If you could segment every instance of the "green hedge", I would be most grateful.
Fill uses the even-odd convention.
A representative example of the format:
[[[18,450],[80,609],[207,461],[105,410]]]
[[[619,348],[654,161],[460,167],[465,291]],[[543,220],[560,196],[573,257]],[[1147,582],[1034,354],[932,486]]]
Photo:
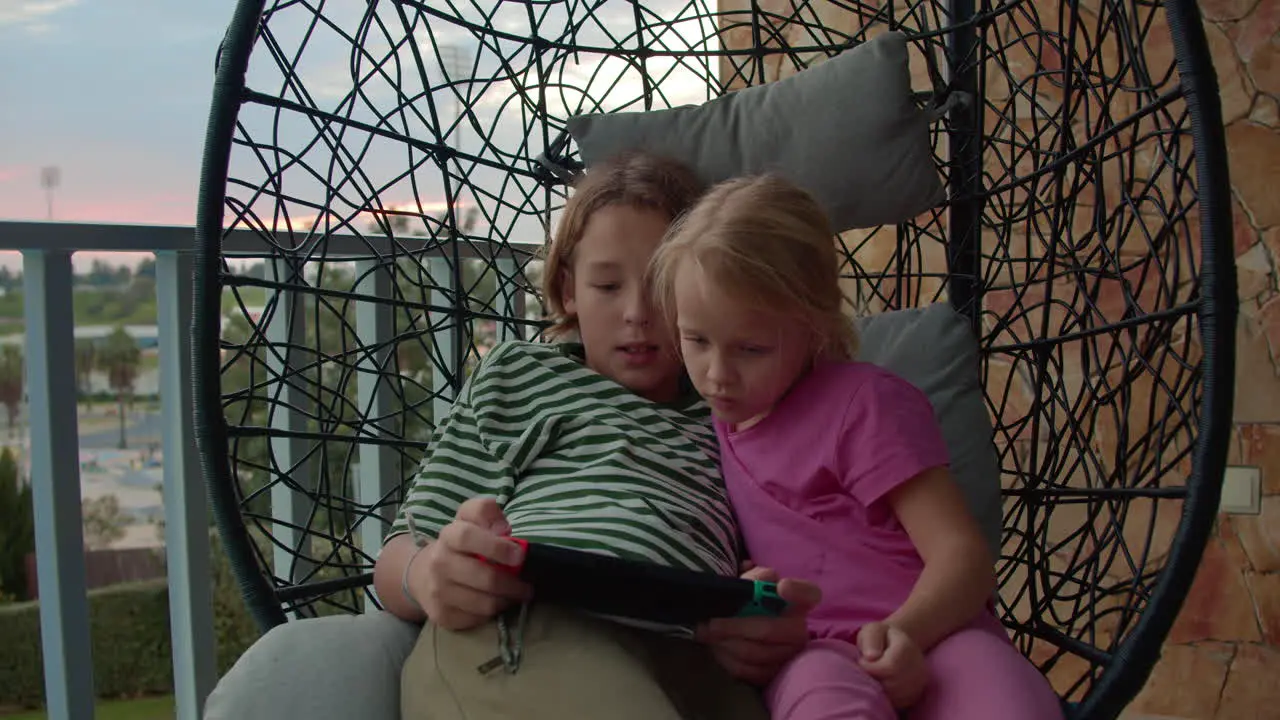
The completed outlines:
[[[96,696],[100,698],[119,698],[171,693],[173,688],[168,601],[166,580],[157,580],[141,583],[121,585],[89,592],[92,655]],[[0,606],[0,707],[34,707],[42,704],[44,697],[42,653],[38,602]],[[217,665],[220,676],[257,637],[257,631],[232,584],[219,583],[215,577],[214,618]]]

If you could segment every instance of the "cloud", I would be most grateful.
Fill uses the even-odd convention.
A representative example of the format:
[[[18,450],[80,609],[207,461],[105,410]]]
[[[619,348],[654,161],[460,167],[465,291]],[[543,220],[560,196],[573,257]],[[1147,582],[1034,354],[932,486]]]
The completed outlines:
[[[315,26],[315,8],[298,2],[281,4],[272,17],[272,32],[293,71],[311,95],[306,101],[326,110],[427,142],[438,139],[497,163],[515,162],[522,167],[543,149],[540,109],[522,95],[536,96],[539,89],[538,61],[546,75],[544,108],[555,124],[571,113],[598,109],[636,109],[645,89],[636,67],[599,53],[548,51],[536,55],[525,39],[535,24],[540,37],[592,47],[634,46],[635,17],[629,3],[584,22],[582,5],[554,3],[532,20],[523,4],[478,0],[453,11],[468,23],[487,24],[513,37],[478,34],[464,24],[410,13],[407,23],[399,18],[395,4],[326,4],[323,23]],[[372,197],[403,211],[406,198],[422,198],[427,215],[441,211],[445,178],[468,177],[485,192],[464,195],[458,206],[473,203],[497,234],[539,243],[545,230],[530,217],[541,201],[536,180],[459,160],[442,162],[394,137],[383,137],[304,116],[249,103],[237,119],[248,137],[289,151],[265,158],[238,146],[232,157],[232,176],[248,185],[228,187],[229,196],[251,203],[261,223],[285,225],[274,213],[278,197],[256,191],[283,181],[294,228],[316,222],[317,207],[329,208],[321,221],[365,228],[376,219],[367,209]],[[195,218],[196,180],[203,134],[175,134],[161,159],[159,141],[137,135],[153,124],[134,120],[109,149],[75,146],[76,165],[55,198],[55,216],[62,221],[191,225]],[[659,52],[704,48],[702,37],[716,34],[707,19],[693,19],[711,0],[657,0],[643,4],[646,39]],[[716,61],[685,58],[681,64],[660,55],[649,59],[646,70],[661,82],[654,107],[702,102],[715,93]],[[0,218],[44,218],[47,199],[38,182],[44,151],[12,156],[0,168]],[[89,23],[89,5],[75,0],[0,0],[0,34],[9,27],[25,34],[50,23],[67,30]],[[441,87],[444,70],[432,44],[460,48],[468,57],[463,75],[475,79],[456,86],[470,108],[460,127],[453,125],[452,89]],[[289,93],[276,58],[260,49],[251,58],[249,86],[268,94]],[[160,26],[209,27],[203,18],[167,9]],[[381,61],[388,76],[364,79],[361,94],[344,101],[355,83]],[[430,88],[442,128],[433,127],[428,102],[419,96]],[[71,153],[72,146],[59,139],[45,144]],[[338,132],[347,155],[330,150]],[[191,115],[190,128],[203,128],[205,117]],[[364,55],[351,53],[355,38],[362,38]],[[203,54],[189,66],[206,70]],[[129,166],[146,165],[146,172],[125,172]],[[378,23],[366,16],[372,6]]]
[[[385,206],[385,211],[376,211],[362,210],[357,212],[344,214],[336,212],[273,218],[270,224],[275,231],[305,232],[316,226],[327,227],[340,234],[357,231],[370,233],[383,217],[392,218],[401,213],[409,215],[421,214],[434,217],[444,214],[449,209],[449,204],[442,200],[433,201],[392,203]],[[421,222],[410,216],[409,223],[411,230],[421,231]],[[470,205],[466,202],[457,202],[454,211],[461,213]]]
[[[196,194],[172,191],[132,192],[126,189],[93,192],[82,189],[73,189],[54,197],[55,219],[60,222],[113,223],[155,225],[193,225],[196,213]],[[0,195],[0,222],[7,220],[45,220],[47,216],[47,198],[32,176],[32,182],[11,189]]]
[[[155,225],[193,225],[195,218],[195,193],[157,192],[138,197],[71,197],[55,200],[56,217],[59,221],[117,223]]]
[[[54,15],[78,4],[80,0],[0,0],[0,27],[9,26],[21,27],[29,33],[40,34],[49,32],[53,27],[49,21]]]
[[[378,6],[376,21],[346,5],[308,33],[315,9],[293,3],[272,17],[274,37],[289,53],[293,82],[306,87],[306,102],[345,118],[390,129],[397,137],[382,137],[356,128],[322,124],[300,114],[246,106],[237,121],[249,138],[281,147],[281,156],[266,158],[238,151],[232,155],[231,175],[245,185],[229,188],[230,196],[251,206],[257,223],[303,231],[316,223],[365,231],[377,218],[368,209],[372,198],[414,215],[419,209],[402,204],[404,197],[435,201],[444,196],[444,177],[466,177],[483,192],[465,195],[460,205],[473,202],[496,235],[533,243],[541,242],[546,229],[536,223],[537,180],[459,159],[441,161],[399,139],[399,135],[427,142],[440,141],[498,163],[513,161],[521,166],[544,149],[540,113],[549,115],[554,126],[575,112],[642,108],[646,89],[652,90],[654,108],[703,102],[718,93],[718,60],[713,56],[675,58],[660,54],[647,60],[644,68],[659,85],[648,89],[636,64],[589,49],[634,45],[636,21],[632,10],[598,14],[588,21],[555,3],[535,21],[539,36],[589,48],[578,54],[558,50],[535,54],[529,41],[531,19],[479,1],[458,10],[462,21],[488,25],[516,37],[478,35],[463,23],[434,18],[429,30],[419,15],[406,22]],[[662,0],[644,5],[645,37],[659,53],[717,49],[717,30],[701,0]],[[250,67],[249,86],[270,93],[282,92],[283,76],[274,56],[259,52]],[[438,58],[436,47],[461,50],[463,67],[447,71],[448,58]],[[463,96],[467,111],[460,126],[454,123],[453,93]],[[258,188],[285,186],[290,201]],[[335,157],[329,146],[339,141],[346,151]],[[432,215],[444,207],[434,202],[422,211]],[[362,38],[361,52],[353,55],[353,39]],[[369,74],[378,65],[386,75]],[[446,88],[446,75],[458,84]],[[440,128],[431,118],[433,104]]]
[[[473,110],[508,108],[519,87],[531,92],[538,86],[538,70],[547,73],[549,113],[562,117],[577,111],[629,107],[641,97],[645,88],[637,68],[621,60],[590,51],[568,55],[559,52],[534,56],[526,42],[477,33],[465,24],[487,25],[511,36],[524,37],[532,33],[529,17],[484,0],[471,6],[454,9],[455,19],[412,17],[407,26],[393,14],[377,12],[380,22],[364,37],[360,54],[354,59],[349,36],[343,37],[321,25],[306,37],[307,47],[294,71],[317,102],[348,105],[358,75],[361,80],[356,107],[369,103],[385,112],[389,106],[429,92],[447,108],[451,91],[440,86],[447,76],[462,83],[456,86]],[[705,6],[685,0],[656,0],[643,8],[646,42],[657,51],[718,50],[718,32]],[[617,42],[629,46],[635,42],[636,22],[633,10],[597,10],[589,21],[556,5],[536,20],[539,36],[558,41],[569,40],[584,47],[608,47]],[[712,96],[719,63],[713,58],[685,58],[680,61],[659,55],[648,62],[649,75],[659,80],[657,107],[702,102]],[[273,17],[273,33],[290,39],[313,18],[313,11],[293,10]],[[264,87],[280,86],[278,68],[261,67],[261,78],[250,72],[250,85]],[[346,28],[361,26],[360,14],[338,17],[326,9],[326,18]],[[462,66],[450,69],[449,51],[458,55]],[[366,76],[379,64],[390,77]]]
[[[0,183],[13,181],[27,176],[31,174],[31,168],[20,165],[15,166],[0,166]]]

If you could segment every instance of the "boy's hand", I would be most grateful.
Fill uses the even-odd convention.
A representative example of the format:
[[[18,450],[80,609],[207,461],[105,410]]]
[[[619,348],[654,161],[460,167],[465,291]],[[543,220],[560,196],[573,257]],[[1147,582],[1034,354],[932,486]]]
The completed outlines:
[[[742,578],[778,582],[778,594],[788,602],[788,608],[782,617],[752,617],[715,619],[697,628],[697,639],[708,644],[718,662],[733,676],[757,685],[766,685],[808,643],[807,613],[820,602],[821,591],[815,584],[793,579],[779,580],[776,571],[749,565]]]
[[[503,538],[510,534],[510,527],[497,503],[491,498],[474,498],[460,505],[454,521],[442,529],[437,539],[424,548],[413,562],[408,581],[409,590],[435,625],[451,630],[466,630],[482,624],[499,613],[512,602],[527,598],[531,591],[526,583],[477,557],[482,556],[500,564],[516,565],[523,561],[521,547]]]
[[[904,710],[918,702],[926,690],[929,680],[928,668],[922,651],[909,635],[896,627],[882,622],[873,622],[862,627],[855,640],[862,657],[859,664],[872,676],[879,680],[895,709]]]

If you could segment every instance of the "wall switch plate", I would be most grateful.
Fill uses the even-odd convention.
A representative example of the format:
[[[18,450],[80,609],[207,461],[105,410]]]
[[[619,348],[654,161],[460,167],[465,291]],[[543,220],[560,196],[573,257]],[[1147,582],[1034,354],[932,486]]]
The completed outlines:
[[[1261,481],[1260,470],[1256,467],[1232,466],[1226,468],[1223,483],[1219,511],[1223,513],[1236,514],[1259,514],[1261,510]]]

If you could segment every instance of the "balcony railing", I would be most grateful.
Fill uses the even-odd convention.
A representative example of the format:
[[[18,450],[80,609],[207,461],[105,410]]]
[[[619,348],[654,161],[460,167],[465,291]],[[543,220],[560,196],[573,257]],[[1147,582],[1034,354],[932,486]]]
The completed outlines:
[[[81,251],[155,253],[158,312],[159,385],[163,426],[163,491],[175,700],[178,719],[196,720],[216,681],[207,503],[194,438],[190,339],[194,229],[187,227],[141,226],[0,221],[0,250],[22,253],[30,443],[30,467],[36,531],[37,575],[48,717],[58,719],[93,718],[95,698],[91,654],[81,506],[73,304],[73,254]],[[391,331],[385,308],[366,302],[355,317],[362,341],[376,343]],[[391,474],[378,472],[377,448],[362,448],[359,492],[378,498]],[[261,258],[267,250],[258,234],[234,231],[224,241],[223,254],[229,257]],[[287,524],[293,496],[272,494],[273,517]],[[503,314],[523,317],[524,296],[514,293],[503,301]],[[361,407],[377,408],[377,388],[360,386]],[[387,297],[386,273],[371,273],[374,297]],[[365,543],[380,543],[382,526],[369,522]],[[332,237],[329,258],[342,255],[343,238]],[[448,359],[449,333],[442,333],[434,341]],[[368,254],[368,244],[353,243],[351,255]],[[503,340],[517,330],[499,330]]]
[[[1,222],[0,250],[21,251],[24,285],[25,347],[29,413],[30,459],[46,699],[49,718],[93,718],[95,701],[85,571],[74,337],[72,253],[82,251],[154,252],[158,316],[159,381],[163,427],[163,491],[165,499],[165,537],[176,706],[180,718],[198,718],[203,701],[216,681],[211,601],[207,509],[192,428],[192,393],[186,378],[190,364],[191,277],[194,235],[190,228],[15,222]]]

